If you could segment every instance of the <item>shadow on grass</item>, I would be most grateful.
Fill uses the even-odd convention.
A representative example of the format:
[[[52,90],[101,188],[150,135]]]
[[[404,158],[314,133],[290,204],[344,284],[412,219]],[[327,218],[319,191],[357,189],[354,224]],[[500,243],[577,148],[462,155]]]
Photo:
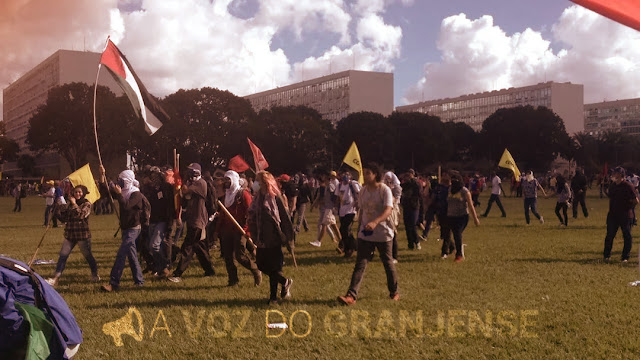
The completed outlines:
[[[293,299],[284,301],[280,304],[275,306],[267,304],[268,299],[266,296],[261,298],[239,299],[221,299],[215,300],[201,299],[166,299],[147,301],[136,301],[135,303],[127,302],[120,302],[109,304],[109,308],[126,308],[134,305],[140,308],[163,308],[181,306],[204,307],[226,306],[233,308],[241,308],[245,307],[258,308],[276,308],[279,306],[296,305],[300,304],[309,305],[317,305],[334,306],[338,304],[336,298],[326,299],[318,299],[299,301]],[[105,309],[104,305],[91,305],[86,309]]]
[[[573,259],[551,258],[532,258],[514,259],[513,261],[521,262],[540,263],[548,264],[557,263],[574,263],[584,265],[597,265],[608,266],[617,265],[623,267],[628,267],[630,268],[637,267],[638,264],[635,262],[631,262],[623,263],[619,261],[613,261],[609,263],[605,263],[602,258],[592,257],[584,259]]]

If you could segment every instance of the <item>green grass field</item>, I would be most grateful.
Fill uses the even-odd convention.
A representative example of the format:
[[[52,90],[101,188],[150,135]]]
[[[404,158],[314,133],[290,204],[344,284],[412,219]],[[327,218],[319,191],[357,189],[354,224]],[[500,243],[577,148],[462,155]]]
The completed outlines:
[[[464,233],[466,262],[460,263],[440,259],[440,242],[436,241],[438,230],[432,231],[420,251],[408,251],[403,228],[399,234],[400,249],[398,269],[401,299],[398,303],[388,300],[384,270],[378,259],[369,265],[357,304],[351,308],[339,305],[335,298],[347,291],[354,261],[336,256],[334,244],[326,237],[318,250],[307,243],[315,238],[315,227],[299,236],[297,249],[298,269],[293,268],[290,257],[285,257],[285,275],[294,279],[291,301],[275,306],[267,306],[268,280],[255,289],[249,271],[239,269],[241,285],[228,289],[225,268],[217,250],[213,251],[217,276],[205,279],[196,261],[186,273],[182,283],[154,282],[148,277],[144,288],[133,288],[130,270],[126,267],[121,292],[104,294],[90,280],[90,271],[78,249],[72,253],[58,289],[68,303],[84,332],[84,343],[80,349],[78,359],[152,359],[175,358],[210,359],[416,359],[432,358],[453,359],[591,359],[640,357],[640,288],[628,287],[627,282],[639,279],[637,253],[638,245],[633,246],[631,262],[623,264],[619,262],[622,240],[620,233],[614,243],[613,263],[603,264],[602,256],[607,200],[589,196],[590,218],[569,219],[569,228],[560,228],[553,212],[555,199],[539,199],[539,209],[547,222],[525,225],[521,199],[503,199],[509,217],[500,219],[497,207],[478,227],[470,225]],[[13,199],[0,198],[0,253],[26,262],[30,259],[42,234],[44,199],[32,197],[23,200],[23,213],[12,213]],[[114,216],[92,216],[93,249],[103,280],[107,280],[120,240],[112,237],[118,223]],[[142,324],[132,321],[137,334],[143,326],[142,341],[125,334],[123,346],[116,346],[113,339],[102,331],[103,325],[124,316],[133,306],[141,313]],[[51,229],[37,258],[56,260],[63,237],[63,229]],[[290,330],[267,330],[264,323],[282,322],[281,313],[290,325]],[[55,265],[36,266],[43,277],[52,276]],[[486,191],[481,198],[483,212],[488,196]],[[315,224],[317,216],[316,212],[310,214],[311,223]]]

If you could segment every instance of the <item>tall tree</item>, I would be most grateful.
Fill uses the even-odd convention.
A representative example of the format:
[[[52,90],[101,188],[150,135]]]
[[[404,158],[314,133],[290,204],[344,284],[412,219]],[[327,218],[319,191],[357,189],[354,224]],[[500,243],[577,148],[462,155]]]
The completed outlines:
[[[545,107],[520,106],[514,108],[500,109],[487,118],[483,123],[478,151],[483,154],[486,158],[497,162],[505,148],[508,148],[518,165],[522,168],[538,170],[546,170],[557,155],[569,157],[571,149],[571,141],[564,126],[563,120],[549,109]]]
[[[250,130],[252,140],[259,144],[273,171],[290,173],[314,166],[329,166],[332,136],[334,131],[330,121],[322,119],[318,111],[304,106],[295,107],[277,107],[261,111],[258,115],[256,121],[252,122]]]
[[[337,126],[338,149],[336,153],[340,156],[344,156],[353,141],[357,144],[363,162],[374,161],[387,166],[393,166],[395,150],[395,132],[387,118],[378,113],[368,112],[360,112],[350,114],[339,122]]]
[[[17,160],[17,155],[20,150],[17,142],[11,139],[6,136],[6,126],[4,121],[0,121],[0,163],[7,161],[13,161]]]
[[[71,83],[52,88],[49,92],[46,103],[40,106],[30,120],[27,141],[31,150],[39,152],[52,151],[59,153],[69,164],[73,171],[87,162],[87,153],[96,153],[96,149],[93,125],[93,86],[83,83]],[[118,101],[115,95],[107,87],[99,86],[97,93],[97,108],[98,132],[103,158],[106,162],[113,157],[124,154],[126,147],[129,131],[127,109],[123,101]]]

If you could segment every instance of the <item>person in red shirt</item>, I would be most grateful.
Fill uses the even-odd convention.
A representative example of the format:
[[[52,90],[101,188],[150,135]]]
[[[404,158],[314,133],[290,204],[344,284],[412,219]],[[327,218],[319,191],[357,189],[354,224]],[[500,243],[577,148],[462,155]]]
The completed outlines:
[[[262,274],[255,263],[248,254],[254,250],[251,245],[230,218],[222,211],[216,228],[216,232],[219,236],[222,256],[224,259],[228,275],[228,286],[233,286],[239,283],[235,261],[251,271],[254,277],[254,285],[259,286],[262,280]],[[225,194],[219,199],[242,228],[249,234],[247,222],[248,209],[251,205],[252,199],[250,193],[246,189],[242,189],[239,183],[239,174],[232,170],[228,170],[224,176],[224,186]],[[246,250],[249,244],[250,250]]]

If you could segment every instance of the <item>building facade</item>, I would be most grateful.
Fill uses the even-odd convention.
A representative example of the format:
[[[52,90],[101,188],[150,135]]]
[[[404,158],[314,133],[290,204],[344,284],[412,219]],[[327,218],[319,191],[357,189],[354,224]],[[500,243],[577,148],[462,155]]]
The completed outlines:
[[[469,125],[476,131],[481,131],[483,121],[500,108],[510,108],[518,106],[530,105],[535,107],[544,106],[550,109],[563,119],[567,132],[571,135],[584,130],[583,109],[583,98],[584,90],[583,85],[567,83],[545,82],[536,85],[498,90],[460,96],[461,97],[432,100],[404,106],[400,106],[395,109],[400,112],[420,112],[439,117],[444,122],[463,122]]]
[[[587,104],[584,105],[585,132],[591,135],[598,135],[608,131],[616,131],[634,135],[640,135],[640,98],[628,99]]]
[[[16,80],[3,90],[3,120],[5,124],[6,135],[17,142],[20,147],[20,154],[32,154],[26,142],[29,122],[39,106],[46,103],[49,90],[54,87],[74,82],[83,82],[89,84],[94,84],[101,54],[90,52],[63,50],[60,49]],[[60,168],[60,158],[55,154],[46,154],[38,159],[37,167],[46,174],[59,178]],[[98,83],[107,86],[117,94],[123,93],[107,71],[101,71]],[[5,164],[4,174],[11,174],[19,171],[15,162]]]
[[[253,109],[257,112],[277,106],[307,106],[317,110],[322,115],[323,119],[330,120],[334,124],[351,113],[365,111],[375,112],[387,116],[393,112],[393,73],[387,73],[349,70],[305,81],[250,95],[244,97],[251,102]]]

